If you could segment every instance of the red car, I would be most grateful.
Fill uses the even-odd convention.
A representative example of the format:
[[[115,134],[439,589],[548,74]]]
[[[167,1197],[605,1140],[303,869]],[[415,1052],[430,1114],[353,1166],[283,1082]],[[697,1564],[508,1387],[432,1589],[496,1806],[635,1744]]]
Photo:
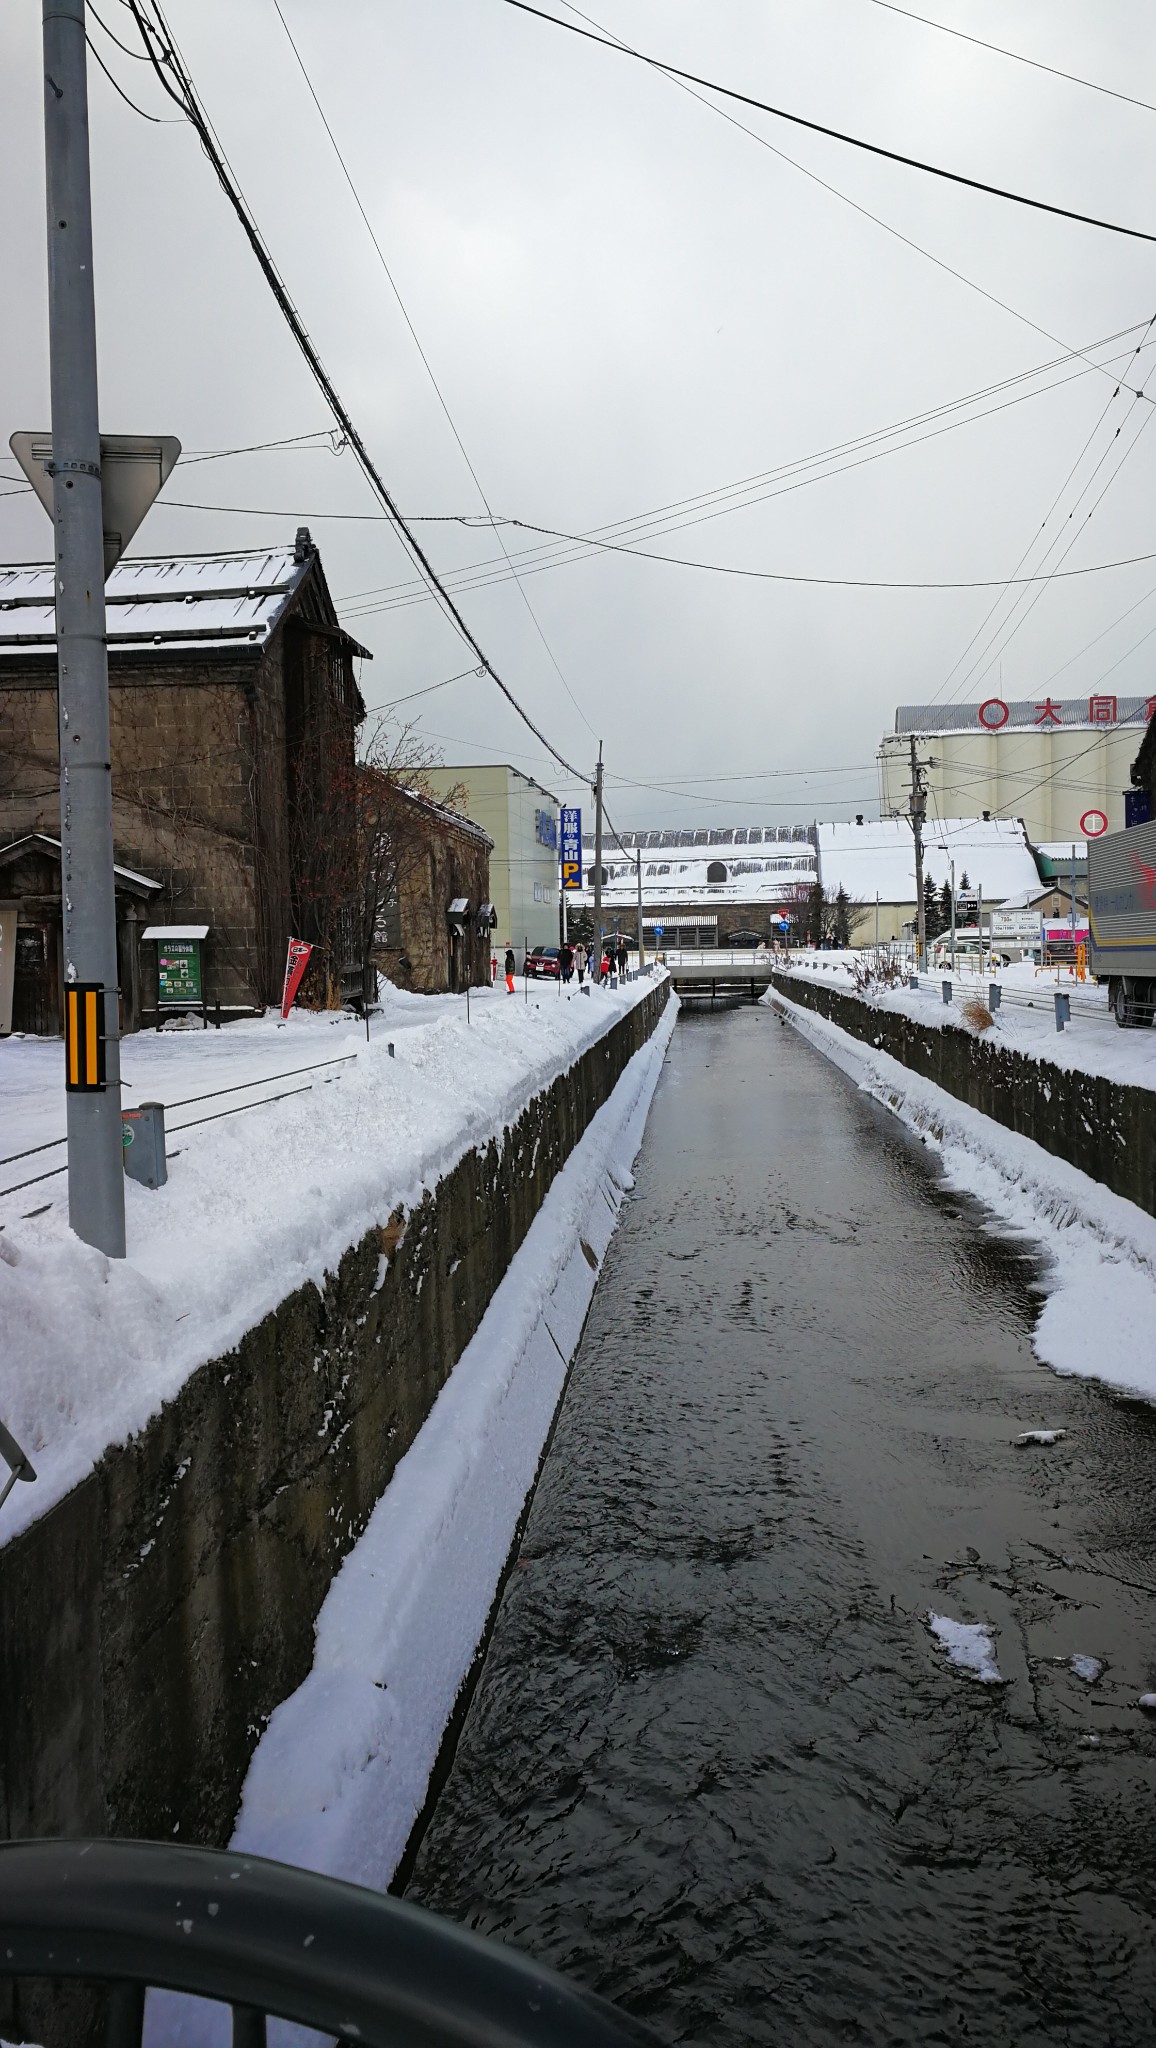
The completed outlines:
[[[537,978],[541,976],[557,979],[560,973],[560,949],[556,947],[545,947],[539,946],[530,950],[525,957],[524,973],[528,977]]]

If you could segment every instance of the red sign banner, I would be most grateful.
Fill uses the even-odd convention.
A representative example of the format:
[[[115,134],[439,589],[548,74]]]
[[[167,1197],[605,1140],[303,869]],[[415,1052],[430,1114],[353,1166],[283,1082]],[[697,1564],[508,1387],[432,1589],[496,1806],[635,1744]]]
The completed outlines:
[[[287,1018],[301,983],[313,949],[311,943],[296,939],[289,939],[282,1000],[282,1021]]]

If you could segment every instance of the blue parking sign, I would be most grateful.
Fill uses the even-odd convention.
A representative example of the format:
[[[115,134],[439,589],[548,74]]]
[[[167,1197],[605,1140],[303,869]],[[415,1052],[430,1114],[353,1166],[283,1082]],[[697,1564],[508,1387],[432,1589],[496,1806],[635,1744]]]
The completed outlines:
[[[560,815],[560,852],[562,889],[567,890],[576,890],[582,887],[582,856],[581,811],[576,807],[562,807]]]

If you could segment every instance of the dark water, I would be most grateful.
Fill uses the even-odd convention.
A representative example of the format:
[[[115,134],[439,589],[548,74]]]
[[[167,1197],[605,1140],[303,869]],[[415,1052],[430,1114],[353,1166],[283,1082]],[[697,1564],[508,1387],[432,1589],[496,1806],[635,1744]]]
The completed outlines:
[[[419,1857],[410,1895],[533,1952],[646,2017],[662,2039],[708,2043],[1150,2043],[1156,2040],[1156,1731],[1133,1702],[1156,1681],[1156,1414],[1043,1369],[1030,1353],[1033,1263],[1024,1247],[994,1239],[937,1181],[929,1157],[765,1009],[681,1020],[650,1118],[634,1196],[615,1238],[452,1771]],[[982,1686],[945,1663],[922,1622],[928,1609],[995,1626],[1003,1686]],[[1052,1450],[1013,1450],[1017,1431],[1046,1424],[1072,1433]],[[1088,1686],[1062,1661],[1075,1652],[1106,1660],[1104,1676]]]

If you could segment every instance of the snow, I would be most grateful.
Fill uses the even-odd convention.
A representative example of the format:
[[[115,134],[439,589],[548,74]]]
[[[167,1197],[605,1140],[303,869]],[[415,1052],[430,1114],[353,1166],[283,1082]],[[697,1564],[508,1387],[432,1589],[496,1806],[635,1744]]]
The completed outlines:
[[[1097,1683],[1105,1668],[1103,1660],[1082,1653],[1073,1653],[1067,1661],[1074,1674],[1089,1684]]]
[[[1150,1712],[1156,1712],[1156,1693],[1148,1692],[1140,1695],[1137,1701],[1137,1705],[1144,1710]]]
[[[822,823],[818,824],[819,874],[825,889],[833,895],[842,887],[853,901],[873,904],[877,893],[882,903],[915,903],[916,893],[913,833],[905,818],[887,818],[862,824]],[[950,861],[954,858],[957,889],[966,871],[971,888],[982,888],[985,904],[1040,887],[1039,873],[1022,825],[1018,820],[946,819],[926,826],[924,868],[939,890],[951,877]]]
[[[1064,1429],[1041,1429],[1026,1430],[1013,1439],[1014,1447],[1043,1446],[1052,1446],[1064,1439],[1067,1433]]]
[[[930,1611],[926,1620],[930,1631],[944,1649],[950,1662],[980,1682],[986,1684],[1003,1684],[1003,1680],[995,1658],[994,1631],[990,1625],[962,1623]]]
[[[778,1009],[812,1044],[938,1151],[946,1184],[977,1198],[989,1209],[997,1228],[1019,1234],[1042,1248],[1044,1259],[1039,1285],[1044,1299],[1031,1336],[1036,1356],[1058,1373],[1091,1378],[1156,1401],[1156,1353],[1151,1336],[1156,1323],[1156,1219],[1026,1137],[986,1117],[882,1051],[860,1041],[827,1020],[771,991],[763,1000]]]
[[[383,1890],[389,1884],[420,1812],[447,1723],[480,1642],[579,1338],[605,1251],[616,1224],[678,1009],[673,999],[654,1034],[633,1059],[555,1180],[484,1318],[330,1588],[317,1621],[315,1662],[304,1682],[274,1711],[250,1762],[231,1846]],[[217,2040],[211,2009],[194,2000],[150,1994],[147,2040],[152,2048]]]
[[[265,642],[303,565],[296,563],[292,546],[263,551],[203,557],[123,559],[116,564],[106,584],[109,642],[152,644],[158,637],[171,645],[192,645],[206,635]],[[51,565],[28,565],[0,569],[0,655],[18,650],[17,643],[36,640],[46,653],[55,646],[54,571]]]
[[[465,997],[423,997],[387,988],[367,1045],[364,1026],[351,1016],[293,1012],[283,1028],[273,1016],[206,1031],[138,1033],[122,1044],[126,1106],[155,1099],[168,1104],[169,1182],[158,1191],[125,1181],[129,1257],[111,1262],[69,1232],[62,1172],[64,1113],[60,1042],[16,1037],[0,1042],[0,1118],[3,1188],[48,1176],[0,1199],[0,1416],[36,1468],[37,1481],[16,1487],[0,1511],[0,1541],[6,1541],[75,1487],[107,1447],[139,1431],[201,1363],[224,1354],[285,1297],[310,1280],[320,1286],[348,1248],[400,1207],[411,1208],[470,1150],[498,1140],[525,1107],[655,984],[645,977],[580,999],[549,989],[474,991]],[[38,1145],[47,1148],[24,1160],[13,1156]]]
[[[1109,1013],[1106,987],[1077,982],[1067,968],[1036,971],[1029,961],[981,974],[975,961],[966,965],[959,960],[954,976],[949,964],[919,969],[919,987],[876,988],[862,998],[881,1009],[905,1014],[929,1029],[966,1025],[961,1006],[976,995],[986,1004],[989,982],[995,981],[1001,989],[1001,1002],[983,1039],[1067,1070],[1081,1070],[1129,1085],[1156,1088],[1156,1029],[1123,1030]],[[864,951],[797,953],[784,971],[854,994],[853,964],[866,955]],[[1062,1032],[1056,1030],[1054,997],[1057,990],[1069,997],[1071,1019]],[[945,1006],[942,997],[942,982],[951,981],[953,1001]]]

